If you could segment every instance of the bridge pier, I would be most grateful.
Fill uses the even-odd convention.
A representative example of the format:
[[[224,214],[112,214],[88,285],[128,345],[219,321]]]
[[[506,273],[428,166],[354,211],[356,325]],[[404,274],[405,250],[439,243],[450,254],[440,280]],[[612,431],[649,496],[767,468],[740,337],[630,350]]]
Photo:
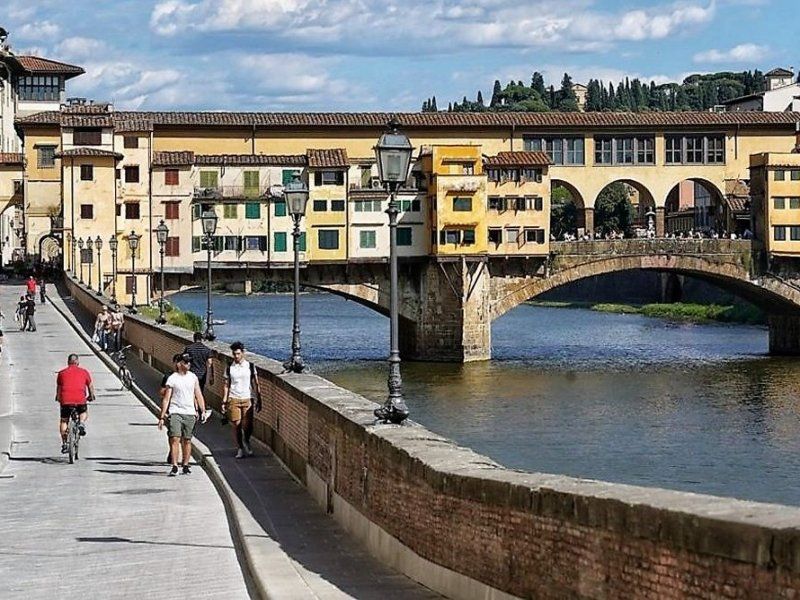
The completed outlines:
[[[400,340],[401,354],[405,359],[446,362],[466,362],[491,359],[491,344],[490,277],[487,263],[482,260],[470,260],[462,257],[454,261],[440,262],[431,260],[419,270],[419,302],[416,321],[400,319]]]
[[[769,350],[770,354],[781,355],[800,355],[800,315],[771,315],[768,317],[769,331]]]
[[[590,234],[594,234],[594,207],[590,206],[583,209],[584,213],[584,224],[585,232]]]

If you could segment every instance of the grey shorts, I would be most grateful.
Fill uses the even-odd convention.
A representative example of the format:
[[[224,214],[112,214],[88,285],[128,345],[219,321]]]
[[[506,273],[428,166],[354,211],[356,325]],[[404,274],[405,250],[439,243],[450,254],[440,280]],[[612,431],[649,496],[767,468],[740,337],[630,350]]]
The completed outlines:
[[[191,439],[192,437],[197,419],[196,415],[174,414],[170,414],[168,421],[168,433],[169,437],[179,437],[183,439]]]

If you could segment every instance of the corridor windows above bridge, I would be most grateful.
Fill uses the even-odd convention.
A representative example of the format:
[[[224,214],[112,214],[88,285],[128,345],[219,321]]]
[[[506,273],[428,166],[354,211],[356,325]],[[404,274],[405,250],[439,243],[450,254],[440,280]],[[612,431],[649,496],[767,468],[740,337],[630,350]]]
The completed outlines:
[[[665,163],[670,164],[725,164],[725,135],[665,135]]]
[[[444,229],[439,232],[439,245],[471,245],[475,244],[475,229]]]
[[[524,139],[524,149],[527,151],[534,151],[545,152],[548,156],[553,164],[560,165],[584,165],[584,138],[580,136],[526,136]]]
[[[355,200],[353,203],[354,208],[354,212],[360,213],[367,212],[382,212],[382,201],[377,199],[369,199],[367,200]]]
[[[528,168],[510,168],[506,169],[496,168],[492,168],[487,171],[488,180],[495,183],[522,182],[530,182],[541,183],[543,178],[542,169]]]
[[[645,136],[595,136],[595,164],[602,165],[652,165],[655,161],[655,139],[653,135]]]

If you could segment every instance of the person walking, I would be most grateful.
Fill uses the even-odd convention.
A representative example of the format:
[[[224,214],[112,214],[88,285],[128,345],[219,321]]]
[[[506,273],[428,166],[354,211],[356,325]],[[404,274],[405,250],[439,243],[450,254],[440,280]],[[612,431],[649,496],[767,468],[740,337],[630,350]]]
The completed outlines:
[[[58,373],[56,381],[56,394],[55,399],[60,405],[59,431],[62,443],[61,454],[68,453],[67,440],[67,427],[72,410],[77,409],[79,416],[79,430],[81,437],[86,435],[86,422],[88,417],[87,402],[95,401],[95,391],[90,373],[79,366],[79,356],[73,353],[68,356],[67,367]]]
[[[27,327],[27,320],[26,316],[27,308],[27,301],[25,295],[21,295],[16,308],[15,318],[18,324],[20,331],[25,331]]]
[[[26,281],[26,292],[28,297],[35,298],[36,292],[36,281],[32,274]]]
[[[238,341],[230,346],[234,361],[226,368],[222,407],[222,411],[231,423],[233,436],[237,451],[235,457],[240,459],[253,454],[249,441],[250,422],[253,418],[253,396],[256,400],[255,411],[261,411],[261,397],[258,379],[255,366],[244,358],[245,352],[244,345]]]
[[[162,404],[168,389],[167,382],[170,376],[174,373],[178,372],[178,363],[180,362],[182,354],[174,354],[172,359],[173,365],[172,371],[168,372],[163,375],[159,391],[159,398]],[[168,451],[166,462],[168,464],[172,464],[172,454],[170,444],[169,435],[167,435]],[[165,416],[169,419],[169,413]]]
[[[193,343],[186,346],[183,351],[191,357],[190,369],[198,378],[201,390],[204,391],[207,380],[209,384],[213,386],[214,382],[213,363],[213,351],[203,343],[203,334],[199,332],[195,332],[193,336]]]
[[[175,477],[178,473],[178,457],[180,452],[183,475],[187,475],[191,473],[189,462],[191,454],[191,441],[194,429],[198,419],[197,414],[205,415],[205,403],[197,376],[189,371],[191,357],[183,353],[179,358],[177,365],[178,370],[167,378],[166,385],[167,390],[162,401],[161,411],[158,422],[158,429],[162,430],[166,422],[169,436],[172,467],[168,474]],[[169,420],[165,419],[169,412]]]
[[[109,323],[112,318],[108,311],[108,307],[104,304],[97,315],[94,326],[94,333],[93,338],[103,351],[107,351],[108,345],[108,331]]]
[[[43,276],[39,280],[39,285],[40,303],[44,305],[46,298],[46,282]]]
[[[122,332],[124,325],[124,316],[121,309],[118,306],[111,315],[110,327],[112,340],[113,338],[114,346],[113,351],[117,351],[121,348]]]
[[[35,316],[36,307],[35,296],[29,296],[25,303],[26,331],[35,332],[37,331],[34,314]]]

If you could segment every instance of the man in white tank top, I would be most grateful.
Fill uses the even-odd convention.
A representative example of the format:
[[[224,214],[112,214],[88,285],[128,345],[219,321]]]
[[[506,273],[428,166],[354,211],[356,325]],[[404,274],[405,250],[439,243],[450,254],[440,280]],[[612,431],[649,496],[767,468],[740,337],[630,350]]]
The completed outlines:
[[[222,412],[226,415],[232,426],[232,431],[237,450],[235,457],[242,458],[253,455],[246,432],[250,429],[250,422],[253,417],[251,409],[253,405],[252,399],[257,398],[257,409],[260,402],[260,393],[258,379],[254,365],[248,361],[244,359],[244,345],[240,342],[236,342],[231,345],[233,361],[226,370],[222,407]]]

